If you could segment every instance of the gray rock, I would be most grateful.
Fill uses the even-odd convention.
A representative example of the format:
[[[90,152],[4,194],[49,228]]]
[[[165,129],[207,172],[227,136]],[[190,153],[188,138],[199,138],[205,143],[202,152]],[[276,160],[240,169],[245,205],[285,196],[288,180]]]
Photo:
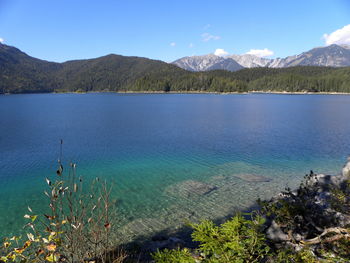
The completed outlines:
[[[297,233],[295,234],[293,234],[293,238],[297,241],[299,242],[305,238],[301,235]]]
[[[342,174],[344,178],[345,176],[345,179],[350,179],[350,157],[349,157],[346,164],[342,170]]]
[[[350,225],[350,215],[342,214],[344,213],[337,212],[335,215],[335,217],[337,221],[339,226],[342,227],[346,227]]]
[[[284,233],[276,222],[273,220],[269,228],[267,229],[266,234],[269,239],[275,242],[284,242],[290,240],[290,239],[287,234]]]
[[[318,174],[314,176],[307,182],[307,186],[310,187],[317,187],[319,192],[323,192],[330,189],[332,187],[339,187],[344,182],[345,178],[343,175],[332,175]]]

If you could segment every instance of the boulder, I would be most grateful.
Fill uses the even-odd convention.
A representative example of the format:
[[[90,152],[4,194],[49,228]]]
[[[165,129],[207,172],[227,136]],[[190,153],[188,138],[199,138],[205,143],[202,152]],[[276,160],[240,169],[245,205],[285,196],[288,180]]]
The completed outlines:
[[[342,173],[343,177],[347,178],[345,179],[350,179],[350,157],[349,157],[346,164],[345,165],[342,170]]]
[[[307,185],[309,188],[314,187],[318,188],[319,193],[320,192],[323,192],[328,190],[332,187],[338,187],[347,179],[342,175],[331,175],[319,174],[315,174],[307,181]]]
[[[267,230],[266,231],[267,238],[273,241],[278,243],[282,242],[286,242],[286,241],[290,240],[290,239],[287,234],[284,233],[281,229],[279,225],[273,220],[271,223],[271,224]]]

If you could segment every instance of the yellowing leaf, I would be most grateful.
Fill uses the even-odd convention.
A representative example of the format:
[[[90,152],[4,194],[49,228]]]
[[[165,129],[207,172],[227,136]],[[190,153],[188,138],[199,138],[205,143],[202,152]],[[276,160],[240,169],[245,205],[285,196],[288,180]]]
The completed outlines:
[[[45,259],[50,262],[54,262],[58,261],[58,257],[57,253],[56,255],[53,253],[49,253],[51,254],[47,255]]]
[[[50,220],[56,219],[55,218],[55,216],[52,216],[44,214],[44,216]]]
[[[9,253],[6,257],[11,260],[14,261],[16,258],[16,253],[15,255],[12,251],[11,253]]]
[[[25,249],[30,246],[32,242],[30,241],[26,241],[23,247]]]
[[[9,242],[4,242],[3,245],[6,249],[7,248],[12,244]]]
[[[25,248],[14,248],[14,251],[19,254],[22,254],[24,252]]]
[[[57,244],[52,243],[48,245],[47,244],[46,249],[49,251],[55,251],[57,246],[55,245]]]
[[[55,238],[56,234],[56,232],[51,232],[49,236],[49,241],[51,241]]]
[[[31,233],[27,233],[27,236],[30,241],[34,241],[34,235]]]

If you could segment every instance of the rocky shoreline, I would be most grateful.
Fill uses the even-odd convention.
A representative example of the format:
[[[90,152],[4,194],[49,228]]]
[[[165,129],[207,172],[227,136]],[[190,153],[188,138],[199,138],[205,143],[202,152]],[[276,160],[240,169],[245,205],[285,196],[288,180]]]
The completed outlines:
[[[263,205],[271,211],[267,215],[268,222],[265,231],[269,240],[277,247],[290,247],[297,251],[307,247],[315,252],[325,243],[333,241],[338,238],[350,238],[350,232],[346,228],[350,226],[349,196],[347,194],[350,187],[350,158],[349,158],[340,175],[335,175],[315,174],[311,171],[297,190],[283,192]],[[288,217],[277,211],[283,207],[291,209],[292,213]],[[324,238],[329,234],[333,234],[330,239]]]
[[[307,248],[316,256],[332,241],[343,238],[350,238],[350,233],[348,229],[350,222],[349,196],[344,196],[350,188],[350,156],[340,175],[315,174],[311,171],[309,175],[306,175],[299,188],[295,190],[287,189],[267,201],[258,202],[259,206],[254,208],[256,212],[264,216],[266,220],[263,231],[270,246],[276,249],[283,248],[287,248],[297,252]],[[172,234],[162,233],[154,235],[150,240],[137,244],[138,258],[139,262],[151,262],[150,253],[167,248],[172,249],[182,247],[194,248],[198,245],[190,239],[191,228],[185,227]],[[186,187],[179,185],[166,190],[186,197],[194,195],[197,196],[209,194],[217,189],[212,185],[191,181],[185,181]],[[268,178],[260,178],[252,176],[244,176],[253,182],[258,181],[265,182]],[[129,247],[134,247],[136,243],[132,243]]]

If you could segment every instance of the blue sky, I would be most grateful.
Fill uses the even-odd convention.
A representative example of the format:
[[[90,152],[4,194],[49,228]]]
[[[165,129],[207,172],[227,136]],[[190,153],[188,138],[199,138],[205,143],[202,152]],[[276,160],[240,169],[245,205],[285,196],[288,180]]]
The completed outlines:
[[[168,62],[184,56],[213,53],[218,49],[223,49],[220,54],[242,54],[254,49],[256,54],[265,55],[274,54],[269,57],[283,57],[300,53],[317,46],[323,46],[337,41],[350,42],[349,28],[343,28],[350,24],[350,0],[283,0],[207,1],[175,0],[171,1],[139,0],[101,0],[97,1],[79,0],[0,0],[0,39],[3,43],[17,47],[32,56],[52,61],[62,61],[96,57],[112,53],[130,56],[140,56],[163,60]],[[328,39],[323,35],[328,33]]]

